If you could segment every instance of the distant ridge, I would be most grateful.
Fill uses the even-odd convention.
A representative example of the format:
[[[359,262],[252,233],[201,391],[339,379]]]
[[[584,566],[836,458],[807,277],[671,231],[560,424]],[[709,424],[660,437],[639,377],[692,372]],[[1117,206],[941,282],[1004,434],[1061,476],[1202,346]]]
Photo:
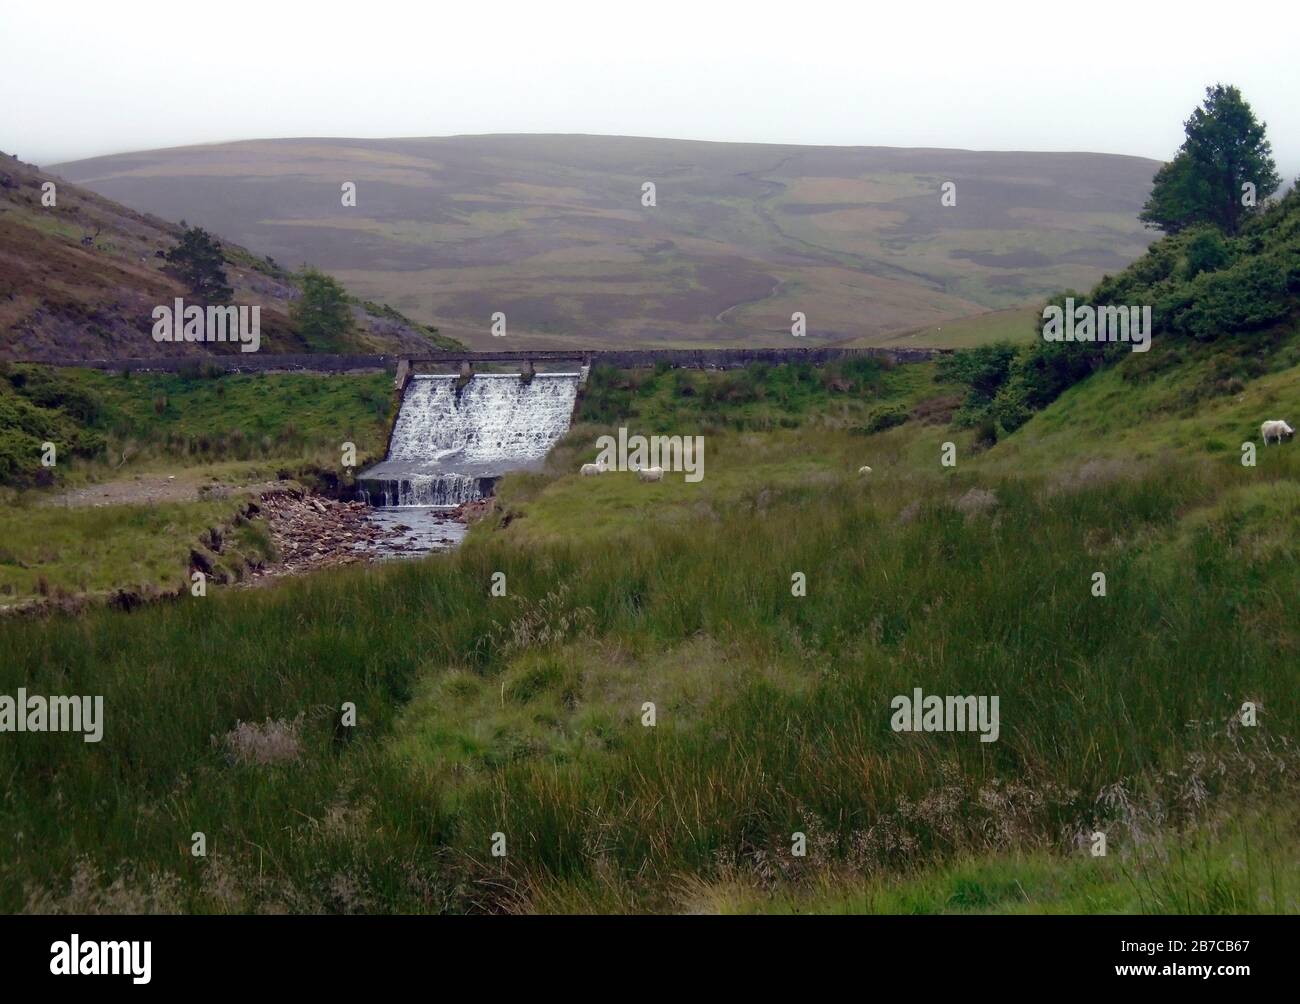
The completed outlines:
[[[1153,237],[1136,220],[1158,162],[1120,155],[750,144],[585,135],[487,135],[418,139],[282,138],[112,155],[56,165],[50,170],[138,209],[195,222],[285,263],[310,262],[338,276],[360,293],[479,348],[492,346],[491,315],[503,312],[512,345],[538,348],[783,346],[790,344],[792,314],[805,314],[809,342],[873,344],[943,321],[1037,301],[1064,288],[1086,288],[1139,256]],[[356,206],[342,206],[341,185],[357,184]],[[940,205],[941,185],[955,184],[956,205]],[[654,184],[654,206],[642,205],[646,182]]]

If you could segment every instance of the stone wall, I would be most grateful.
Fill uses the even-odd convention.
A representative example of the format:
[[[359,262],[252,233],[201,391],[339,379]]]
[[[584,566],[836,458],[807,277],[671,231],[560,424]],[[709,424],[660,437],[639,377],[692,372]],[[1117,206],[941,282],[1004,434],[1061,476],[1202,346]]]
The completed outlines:
[[[677,367],[727,369],[762,363],[774,364],[801,363],[818,365],[849,358],[883,358],[902,363],[927,361],[944,350],[901,348],[846,348],[829,346],[818,348],[761,349],[637,350],[605,350],[589,353],[594,364],[625,368],[653,367],[662,364]]]
[[[716,369],[736,368],[759,363],[803,363],[817,365],[848,358],[877,357],[900,363],[922,362],[951,351],[915,348],[848,348],[829,346],[817,348],[606,350],[573,351],[437,352],[410,358],[417,365],[446,365],[457,367],[463,362],[536,363],[571,361],[581,365],[606,365],[618,368],[646,368],[664,364],[673,367]],[[402,357],[394,355],[260,354],[238,354],[163,358],[99,360],[29,360],[44,365],[75,366],[117,371],[147,372],[175,372],[198,366],[229,372],[258,372],[294,370],[330,373],[363,370],[397,370]]]

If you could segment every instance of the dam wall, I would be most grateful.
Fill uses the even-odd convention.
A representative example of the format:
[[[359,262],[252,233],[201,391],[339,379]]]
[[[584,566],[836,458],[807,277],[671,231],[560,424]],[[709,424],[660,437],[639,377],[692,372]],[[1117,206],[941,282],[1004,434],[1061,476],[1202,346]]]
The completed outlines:
[[[557,364],[576,362],[585,365],[606,365],[618,368],[637,368],[661,366],[712,369],[730,369],[756,364],[806,363],[813,366],[851,358],[881,358],[896,363],[923,362],[951,352],[943,349],[879,347],[850,348],[829,346],[808,348],[703,349],[610,349],[565,351],[547,350],[436,352],[413,356],[391,355],[275,354],[242,353],[180,356],[170,358],[84,359],[52,358],[12,360],[16,362],[134,372],[180,372],[201,367],[209,371],[242,372],[304,371],[322,373],[397,370],[404,359],[413,367],[430,366],[460,367],[462,363]]]

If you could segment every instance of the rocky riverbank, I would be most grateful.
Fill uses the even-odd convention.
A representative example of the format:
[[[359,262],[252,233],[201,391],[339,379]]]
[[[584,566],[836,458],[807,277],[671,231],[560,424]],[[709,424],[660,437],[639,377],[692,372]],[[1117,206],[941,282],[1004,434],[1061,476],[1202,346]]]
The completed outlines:
[[[260,516],[264,519],[280,560],[254,572],[255,576],[292,574],[383,558],[411,556],[452,547],[463,537],[466,526],[494,511],[495,498],[465,503],[453,509],[433,511],[415,510],[377,510],[362,502],[332,500],[284,488],[262,492]]]
[[[495,511],[496,500],[490,497],[447,509],[375,509],[364,503],[314,495],[295,481],[279,481],[233,489],[221,488],[222,494],[232,494],[229,519],[210,527],[188,542],[176,541],[181,557],[188,546],[188,562],[178,561],[175,580],[76,592],[61,590],[8,602],[0,600],[0,616],[43,616],[55,613],[74,613],[100,605],[126,610],[191,595],[195,572],[203,572],[206,587],[268,584],[282,577],[356,563],[416,557],[457,547],[471,525]],[[120,505],[148,505],[161,501],[150,493],[165,488],[163,481],[141,479],[138,485],[147,495],[127,503],[120,501],[134,484],[110,494]],[[96,506],[106,495],[98,488],[77,499],[60,499],[59,507]],[[184,499],[193,498],[194,486],[186,482]]]

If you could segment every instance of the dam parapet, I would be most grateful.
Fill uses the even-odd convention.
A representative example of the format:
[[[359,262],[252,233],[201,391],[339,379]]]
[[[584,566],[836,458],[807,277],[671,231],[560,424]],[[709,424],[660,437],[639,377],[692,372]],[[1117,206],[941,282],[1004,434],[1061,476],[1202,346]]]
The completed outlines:
[[[388,371],[409,374],[446,365],[459,371],[465,363],[472,372],[494,363],[514,366],[516,375],[526,366],[535,370],[559,368],[578,372],[593,365],[633,368],[667,366],[712,369],[730,369],[756,364],[806,363],[813,366],[850,358],[878,358],[896,363],[924,362],[952,352],[945,349],[877,347],[849,348],[829,346],[808,348],[706,349],[677,349],[523,350],[507,352],[446,351],[415,355],[277,354],[191,354],[166,358],[68,358],[55,355],[11,359],[16,363],[86,368],[123,372],[183,372],[190,369],[245,373],[294,371],[328,373]]]

